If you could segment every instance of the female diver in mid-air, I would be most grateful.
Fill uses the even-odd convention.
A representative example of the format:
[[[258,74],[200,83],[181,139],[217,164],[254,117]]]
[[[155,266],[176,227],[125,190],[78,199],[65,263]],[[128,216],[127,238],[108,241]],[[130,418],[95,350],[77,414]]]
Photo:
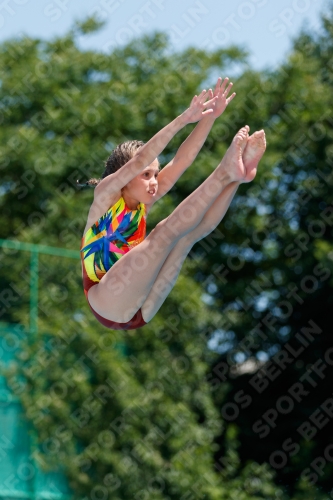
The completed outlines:
[[[219,78],[214,91],[202,91],[200,95],[193,98],[188,109],[160,131],[145,144],[140,141],[128,141],[117,146],[107,161],[102,180],[91,179],[86,185],[95,185],[94,199],[89,212],[81,247],[81,255],[84,291],[92,312],[101,323],[111,329],[130,329],[142,327],[154,317],[175,284],[183,262],[194,244],[214,230],[224,216],[240,183],[250,182],[254,179],[259,161],[265,150],[265,135],[263,129],[249,137],[249,127],[245,126],[239,130],[221,162],[209,177],[176,208],[167,218],[163,220],[146,237],[146,218],[154,203],[168,192],[183,173],[192,163],[198,154],[216,118],[221,115],[235,94],[228,96],[233,84]],[[200,122],[180,147],[175,156],[160,172],[157,158],[176,133],[189,123]]]

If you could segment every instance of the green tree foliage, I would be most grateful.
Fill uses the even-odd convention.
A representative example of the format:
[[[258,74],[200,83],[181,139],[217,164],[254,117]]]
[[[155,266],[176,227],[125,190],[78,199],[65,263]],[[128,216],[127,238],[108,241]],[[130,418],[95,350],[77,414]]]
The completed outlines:
[[[224,246],[209,257],[209,267],[222,261],[226,264],[224,281],[216,279],[211,290],[217,307],[221,309],[220,356],[213,369],[216,403],[225,419],[240,427],[240,455],[243,463],[250,459],[268,463],[277,470],[278,478],[293,489],[300,477],[330,493],[332,486],[332,460],[329,456],[333,430],[331,410],[327,409],[332,403],[332,306],[333,302],[332,283],[333,260],[332,245],[333,210],[332,199],[332,140],[333,136],[332,95],[332,34],[333,18],[332,13],[323,20],[321,34],[302,32],[294,42],[294,47],[287,61],[275,72],[262,75],[257,87],[259,115],[264,110],[265,116],[262,123],[267,135],[269,153],[262,165],[256,181],[236,199],[226,224],[228,228]],[[207,268],[201,270],[203,281],[212,273]],[[222,444],[223,436],[217,441]]]
[[[267,438],[259,438],[251,426],[304,374],[306,367],[322,357],[330,345],[328,325],[331,301],[331,176],[330,68],[331,20],[327,18],[322,39],[302,33],[288,62],[275,73],[257,73],[247,69],[246,54],[234,47],[212,52],[190,48],[182,52],[170,53],[166,35],[144,36],[109,54],[78,49],[76,33],[88,33],[98,28],[94,20],[78,23],[66,37],[47,42],[29,39],[13,40],[0,45],[1,69],[1,138],[0,165],[2,173],[0,222],[3,238],[78,249],[93,192],[76,190],[76,181],[100,176],[107,154],[118,143],[128,138],[146,140],[184,109],[193,95],[205,86],[213,84],[216,73],[223,76],[229,64],[237,63],[241,74],[237,82],[237,98],[216,125],[196,163],[184,174],[171,194],[153,208],[150,227],[165,216],[211,172],[221,158],[236,130],[247,122],[253,130],[265,128],[269,146],[254,184],[241,186],[227,218],[213,234],[194,248],[173,291],[153,321],[138,332],[108,332],[90,314],[82,292],[79,263],[45,255],[40,260],[40,284],[39,337],[29,337],[16,366],[12,368],[7,380],[20,397],[40,439],[39,463],[46,467],[63,466],[75,495],[86,498],[186,500],[192,498],[252,500],[324,498],[303,471],[323,450],[323,438],[301,442],[296,429],[325,399],[311,390],[291,413],[279,414],[276,428],[271,428]],[[274,355],[289,339],[296,350],[295,333],[308,328],[314,339],[304,357],[294,360],[262,395],[252,386],[241,362]],[[2,311],[2,319],[28,324],[28,257],[16,251],[1,256],[1,278],[11,294]],[[271,455],[290,436],[302,451],[290,457],[287,465],[277,469],[279,485],[274,484]],[[159,159],[165,164],[189,132],[188,128],[177,135]],[[301,474],[301,482],[286,495],[280,484],[294,485]],[[331,464],[319,479],[327,489]],[[297,298],[288,296],[292,282],[297,286]],[[208,341],[222,353],[220,357],[206,347]],[[328,384],[317,375],[317,384]],[[314,334],[316,324],[324,333]]]
[[[111,332],[99,325],[90,313],[82,292],[79,261],[42,255],[39,264],[39,336],[28,336],[17,363],[8,372],[8,383],[21,399],[28,417],[37,431],[40,445],[35,458],[42,468],[62,468],[76,497],[84,498],[141,499],[230,498],[244,489],[235,472],[241,466],[237,461],[232,466],[233,476],[223,478],[213,467],[214,439],[222,425],[207,380],[207,339],[214,326],[213,317],[201,299],[202,289],[190,275],[191,261],[165,306],[150,325],[135,333]],[[91,191],[76,191],[76,180],[101,175],[103,162],[114,145],[129,137],[146,140],[184,109],[193,95],[215,70],[219,72],[231,61],[244,61],[244,54],[236,48],[209,53],[193,49],[169,55],[167,38],[160,34],[140,39],[110,54],[80,51],[76,45],[75,33],[92,31],[97,27],[91,19],[75,28],[68,36],[49,42],[27,39],[14,40],[3,44],[0,50],[2,62],[1,81],[2,122],[0,131],[3,147],[1,154],[2,177],[1,216],[2,237],[37,243],[78,249],[92,195]],[[28,255],[5,251],[1,261],[2,277],[12,298],[3,309],[3,319],[28,325]],[[244,479],[258,478],[257,484],[242,493],[243,498],[275,498],[270,475],[260,469],[241,473]],[[172,210],[179,197],[177,193],[154,211],[152,224]],[[191,188],[207,174],[211,165],[202,161],[192,174]],[[184,131],[167,149],[161,161],[173,154],[185,135]]]

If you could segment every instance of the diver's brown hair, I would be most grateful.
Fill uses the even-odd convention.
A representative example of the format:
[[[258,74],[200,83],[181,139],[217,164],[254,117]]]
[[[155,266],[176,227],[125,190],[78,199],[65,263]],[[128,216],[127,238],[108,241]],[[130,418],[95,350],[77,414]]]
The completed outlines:
[[[115,148],[105,163],[105,169],[100,179],[92,178],[85,183],[81,184],[77,182],[78,186],[82,187],[86,186],[93,187],[97,186],[100,181],[104,178],[120,169],[124,165],[131,159],[132,159],[138,149],[140,149],[145,143],[142,141],[134,140],[130,140],[132,141],[127,141],[120,144]]]

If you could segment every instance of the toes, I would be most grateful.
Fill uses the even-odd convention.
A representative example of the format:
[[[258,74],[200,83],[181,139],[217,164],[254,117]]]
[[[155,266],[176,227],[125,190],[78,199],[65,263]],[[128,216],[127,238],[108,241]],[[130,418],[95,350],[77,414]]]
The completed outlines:
[[[248,139],[249,143],[253,143],[253,145],[258,144],[264,144],[266,143],[266,139],[264,130],[260,130],[253,133]]]
[[[249,126],[248,128],[248,126],[244,126],[246,127],[241,128],[237,134],[236,133],[236,137],[239,137],[243,139],[248,137]]]

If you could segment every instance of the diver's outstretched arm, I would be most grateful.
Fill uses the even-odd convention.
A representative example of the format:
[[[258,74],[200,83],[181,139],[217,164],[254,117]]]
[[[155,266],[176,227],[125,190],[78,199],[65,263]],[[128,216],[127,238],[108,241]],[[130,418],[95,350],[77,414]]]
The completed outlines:
[[[179,148],[175,156],[160,172],[158,178],[158,192],[156,197],[154,203],[169,191],[180,177],[193,162],[200,151],[214,123],[215,119],[219,117],[224,111],[236,94],[234,93],[227,97],[233,85],[231,82],[228,86],[229,81],[226,77],[222,83],[222,78],[218,78],[214,91],[210,89],[208,95],[211,103],[208,109],[212,109],[213,112],[202,118],[192,132]]]
[[[112,194],[119,191],[143,170],[154,161],[167,145],[174,135],[186,125],[200,120],[210,114],[214,112],[211,105],[216,99],[215,97],[207,101],[207,92],[203,91],[199,96],[194,96],[189,107],[180,115],[156,134],[124,165],[117,171],[101,180],[95,188],[95,198],[100,196],[104,197],[107,194]]]

